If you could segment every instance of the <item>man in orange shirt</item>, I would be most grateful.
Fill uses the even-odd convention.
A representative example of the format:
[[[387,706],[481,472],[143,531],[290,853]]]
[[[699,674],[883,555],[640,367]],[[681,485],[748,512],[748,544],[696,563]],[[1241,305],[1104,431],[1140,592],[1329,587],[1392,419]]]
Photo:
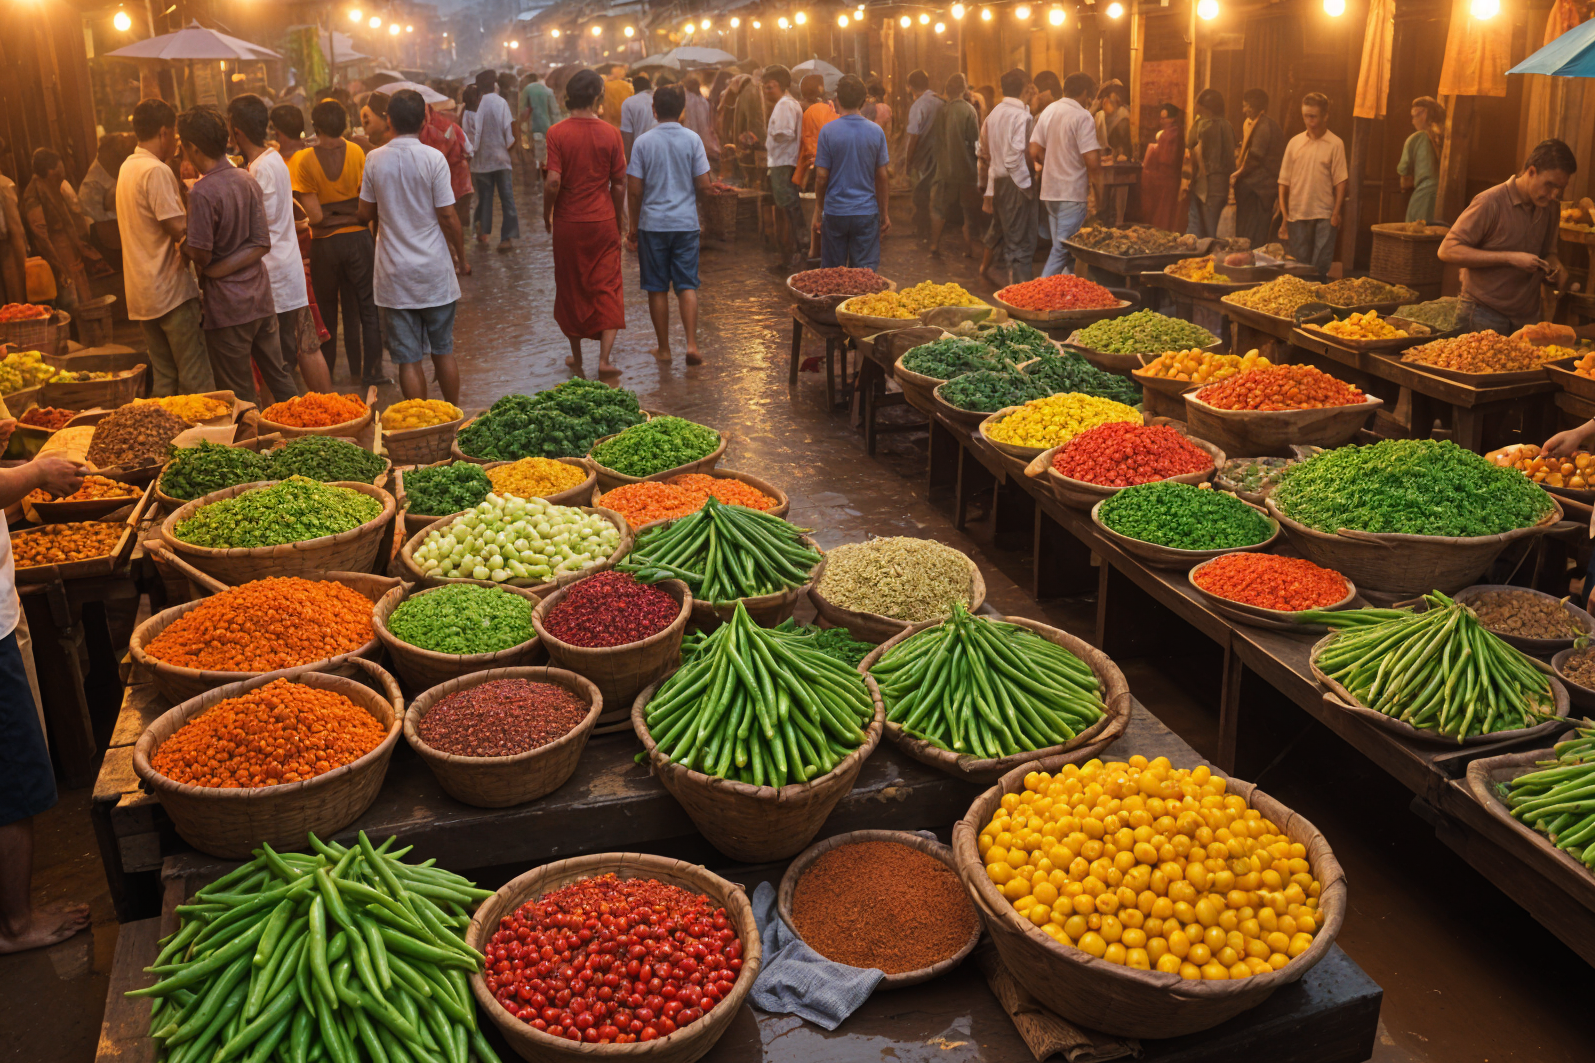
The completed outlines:
[[[611,67],[611,76],[605,80],[603,108],[600,117],[618,130],[621,122],[621,107],[625,100],[634,94],[633,84],[624,76],[625,68],[622,66]]]
[[[834,107],[824,99],[824,77],[819,74],[808,74],[799,82],[804,111],[801,128],[799,157],[793,177],[794,182],[801,190],[815,167],[820,130],[837,117]],[[819,236],[815,235],[810,252],[811,257],[819,254],[818,244]]]

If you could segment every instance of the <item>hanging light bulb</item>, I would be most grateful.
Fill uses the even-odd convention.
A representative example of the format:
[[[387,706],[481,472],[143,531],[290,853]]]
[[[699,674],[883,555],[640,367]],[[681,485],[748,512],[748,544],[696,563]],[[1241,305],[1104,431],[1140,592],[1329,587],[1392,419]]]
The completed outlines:
[[[905,15],[900,18],[899,23],[902,28],[906,29],[910,27],[912,23],[911,17]]]
[[[1472,18],[1478,21],[1487,21],[1499,14],[1501,7],[1500,0],[1472,0],[1470,11]]]
[[[352,22],[358,23],[362,21],[363,15],[362,11],[357,8],[349,10],[349,17]]]
[[[738,17],[733,17],[730,21],[730,25],[732,29],[736,29],[740,27],[741,23],[741,19]]]
[[[629,25],[623,28],[623,35],[629,39],[635,37],[635,27]]]
[[[131,27],[131,18],[125,11],[119,10],[113,17],[113,24],[116,30],[120,32],[127,32]]]
[[[401,27],[396,23],[391,23],[389,26],[389,34],[395,36],[401,32]],[[512,41],[512,48],[514,45]]]
[[[850,23],[850,17],[845,13],[839,15],[837,20],[838,26],[845,29]]]
[[[513,50],[519,48],[520,44],[519,40],[513,40],[509,42],[509,47]]]
[[[1346,9],[1345,0],[1324,0],[1323,7],[1325,13],[1331,17],[1339,17],[1343,15]]]
[[[1219,13],[1219,5],[1218,0],[1199,0],[1197,7],[1197,13],[1200,18],[1204,20],[1211,20],[1217,17]]]
[[[590,34],[596,38],[602,36],[603,30],[601,25],[596,24],[591,27]]]
[[[699,28],[706,31],[710,29],[712,24],[710,19],[706,18],[699,23]]]
[[[406,24],[405,29],[405,33],[414,33],[414,26]]]
[[[1021,21],[1025,21],[1029,19],[1031,15],[1031,9],[1028,5],[1022,4],[1015,8],[1015,18]]]
[[[930,16],[927,14],[921,13],[918,18],[919,24],[923,26],[930,24]]]
[[[937,22],[933,28],[935,34],[940,35],[944,34],[946,31],[946,24],[943,22]]]
[[[1124,5],[1117,0],[1115,0],[1107,6],[1107,14],[1112,19],[1118,19],[1122,17],[1124,13]]]
[[[807,19],[806,13],[802,11],[798,11],[794,17],[795,23],[798,25],[803,25],[806,23]]]
[[[555,28],[550,31],[550,37],[554,39],[558,39],[561,35],[561,30]]]
[[[379,16],[373,15],[368,22],[368,26],[373,29],[380,29],[383,20]]]
[[[1048,14],[1048,21],[1053,26],[1062,26],[1065,21],[1065,14],[1061,7],[1052,7]]]
[[[757,30],[762,29],[762,25],[761,21],[757,20],[753,20],[751,24],[753,29]]]
[[[683,26],[683,34],[688,35],[692,34],[695,29],[695,23],[689,22]]]
[[[993,18],[993,11],[988,7],[986,8],[982,8],[980,13],[982,21],[990,22]]]
[[[777,19],[777,26],[784,31],[789,29],[791,24],[786,17],[783,16]]]

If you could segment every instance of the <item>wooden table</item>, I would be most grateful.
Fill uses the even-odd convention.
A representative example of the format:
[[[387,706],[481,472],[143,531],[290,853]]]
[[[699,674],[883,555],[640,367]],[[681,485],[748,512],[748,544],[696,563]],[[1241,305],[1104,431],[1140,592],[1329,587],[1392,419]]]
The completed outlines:
[[[788,307],[793,322],[789,372],[789,386],[796,386],[801,361],[804,332],[809,333],[825,344],[826,393],[828,409],[835,409],[838,404],[836,392],[836,358],[840,353],[844,391],[848,378],[848,351],[853,347],[853,340],[840,326],[821,323],[802,311],[797,305]]]
[[[895,382],[895,363],[907,349],[938,338],[944,331],[938,328],[919,326],[874,335],[854,342],[860,354],[860,364],[853,391],[852,423],[864,431],[867,455],[875,455],[877,435],[926,430],[927,422],[883,423],[879,421],[879,411],[908,404],[907,397]]]

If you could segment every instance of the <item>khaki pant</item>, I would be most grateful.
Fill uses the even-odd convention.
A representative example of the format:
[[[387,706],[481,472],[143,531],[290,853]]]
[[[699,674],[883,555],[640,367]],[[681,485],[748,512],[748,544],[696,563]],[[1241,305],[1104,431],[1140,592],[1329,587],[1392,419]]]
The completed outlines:
[[[146,337],[154,380],[153,393],[156,397],[216,391],[215,379],[208,356],[202,327],[200,301],[196,296],[174,308],[159,318],[139,322]]]
[[[233,392],[236,397],[249,402],[256,395],[251,367],[251,360],[259,370],[266,387],[275,401],[284,401],[298,394],[296,385],[285,364],[280,342],[278,318],[273,314],[250,322],[204,330],[216,379],[222,388]]]

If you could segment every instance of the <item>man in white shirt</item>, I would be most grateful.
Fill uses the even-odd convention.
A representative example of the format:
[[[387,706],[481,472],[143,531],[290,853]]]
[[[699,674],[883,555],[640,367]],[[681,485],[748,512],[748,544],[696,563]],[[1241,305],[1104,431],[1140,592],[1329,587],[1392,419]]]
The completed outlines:
[[[799,189],[793,179],[800,151],[802,106],[790,93],[791,73],[784,65],[770,65],[762,73],[763,98],[772,108],[766,127],[766,151],[771,193],[777,207],[785,213],[789,225],[792,253],[788,266],[794,272],[806,268],[807,260],[799,248],[808,230],[804,220]]]
[[[475,148],[470,164],[477,201],[477,221],[478,239],[485,244],[491,232],[493,212],[492,199],[494,191],[498,193],[503,213],[498,251],[510,251],[519,237],[518,217],[513,192],[513,173],[510,150],[516,143],[515,122],[509,104],[498,92],[495,72],[490,69],[479,72],[475,80],[481,96],[470,133]]]
[[[236,96],[228,105],[229,132],[262,192],[272,246],[262,260],[268,274],[279,326],[278,334],[283,364],[290,375],[297,365],[309,390],[328,393],[331,389],[330,374],[316,338],[312,319],[307,330],[304,319],[310,316],[305,272],[294,223],[291,177],[280,153],[265,146],[270,111],[265,101],[254,94]],[[301,343],[300,336],[307,336],[307,342]]]
[[[178,248],[187,235],[188,217],[176,178],[166,161],[176,153],[176,112],[166,101],[154,97],[137,103],[131,120],[139,144],[117,175],[116,210],[124,260],[134,265],[123,273],[129,318],[142,324],[154,378],[153,395],[160,396],[215,391],[214,377],[202,331],[198,286]]]
[[[1288,237],[1290,254],[1299,261],[1312,263],[1325,279],[1332,266],[1341,213],[1348,186],[1349,174],[1343,141],[1328,128],[1329,99],[1321,93],[1310,92],[1303,97],[1301,108],[1306,129],[1288,141],[1279,173],[1279,207],[1286,224],[1282,235]]]
[[[1053,244],[1042,276],[1073,271],[1074,258],[1065,245],[1080,228],[1086,218],[1091,180],[1100,170],[1101,151],[1094,121],[1087,106],[1096,92],[1096,81],[1085,73],[1074,73],[1063,81],[1063,98],[1052,103],[1041,113],[1031,134],[1029,152],[1031,161],[1041,172],[1040,198],[1048,213]]]
[[[459,373],[453,351],[453,322],[460,289],[455,273],[463,262],[463,237],[456,212],[447,161],[439,151],[420,142],[419,134],[426,119],[426,105],[419,93],[408,89],[393,93],[387,109],[393,139],[367,156],[357,216],[362,223],[378,222],[374,274],[375,301],[381,312],[391,360],[399,367],[401,390],[406,399],[426,399],[427,385],[420,359],[430,352],[437,381],[446,402],[459,404]]]
[[[1034,278],[1033,264],[1038,228],[1038,192],[1028,159],[1028,145],[1035,122],[1030,107],[1037,89],[1025,70],[1014,68],[999,79],[1003,96],[988,116],[983,130],[988,161],[984,195],[990,198],[992,221],[985,242],[994,252],[995,275],[986,278],[998,287]]]
[[[633,94],[621,104],[620,127],[626,158],[630,159],[633,145],[637,137],[651,130],[658,124],[653,111],[653,91],[648,75],[639,74],[630,79],[634,90]]]

